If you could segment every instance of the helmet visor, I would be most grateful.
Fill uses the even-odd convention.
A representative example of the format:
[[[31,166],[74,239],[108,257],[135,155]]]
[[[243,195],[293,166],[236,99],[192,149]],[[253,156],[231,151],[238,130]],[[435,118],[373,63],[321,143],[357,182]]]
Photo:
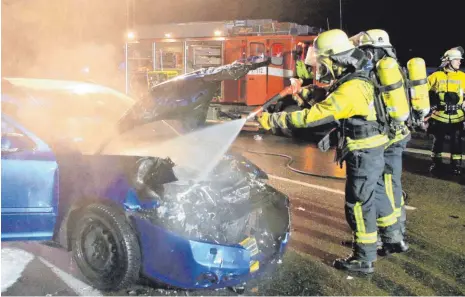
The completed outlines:
[[[315,67],[317,63],[316,52],[313,46],[309,46],[305,59],[305,64],[310,66]]]

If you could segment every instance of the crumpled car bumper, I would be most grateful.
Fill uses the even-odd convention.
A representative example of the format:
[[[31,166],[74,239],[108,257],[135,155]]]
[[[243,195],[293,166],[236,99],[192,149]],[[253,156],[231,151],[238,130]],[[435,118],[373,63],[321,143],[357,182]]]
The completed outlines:
[[[279,244],[273,252],[266,254],[259,250],[255,239],[250,237],[242,242],[235,245],[224,245],[190,240],[166,230],[141,217],[133,216],[134,221],[139,237],[142,254],[142,274],[151,279],[162,282],[171,286],[185,289],[220,288],[238,285],[269,270],[280,260],[286,249],[290,234],[288,229],[280,238]]]

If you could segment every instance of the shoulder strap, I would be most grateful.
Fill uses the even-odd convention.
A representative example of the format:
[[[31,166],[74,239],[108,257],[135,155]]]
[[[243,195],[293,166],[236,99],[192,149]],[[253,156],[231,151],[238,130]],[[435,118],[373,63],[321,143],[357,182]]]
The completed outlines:
[[[382,87],[379,83],[378,78],[375,71],[374,70],[375,68],[369,72],[369,77],[370,81],[374,84],[375,88],[375,90],[374,107],[376,112],[377,118],[377,122],[381,124],[384,128],[386,132],[388,131],[389,127],[388,128],[390,120],[387,112],[387,108],[385,104],[381,95],[381,91]]]
[[[413,125],[413,119],[412,117],[413,107],[411,103],[412,97],[410,93],[409,88],[416,85],[423,84],[428,80],[424,79],[414,81],[410,81],[408,77],[407,72],[405,68],[402,68],[399,64],[399,69],[402,75],[405,85],[405,90],[407,101],[409,108],[409,115],[407,121],[406,120],[407,127],[411,128]]]
[[[369,72],[364,70],[359,70],[357,71],[348,73],[341,78],[336,81],[330,88],[329,91],[330,93],[346,82],[355,79],[359,79],[364,80],[368,82],[373,83],[370,78],[369,76]]]
[[[375,111],[377,115],[377,121],[383,128],[386,133],[389,131],[389,125],[390,121],[388,113],[380,92],[381,86],[378,82],[378,79],[374,70],[375,69],[369,70],[361,70],[357,71],[347,74],[337,81],[329,90],[329,92],[332,92],[344,83],[350,80],[357,79],[363,80],[374,85],[374,105]]]

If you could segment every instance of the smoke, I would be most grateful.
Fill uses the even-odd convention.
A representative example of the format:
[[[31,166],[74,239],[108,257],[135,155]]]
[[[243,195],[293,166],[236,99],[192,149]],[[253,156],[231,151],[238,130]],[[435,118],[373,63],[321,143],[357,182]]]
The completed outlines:
[[[92,81],[104,85],[114,85],[114,80],[118,78],[118,64],[123,62],[120,57],[122,55],[114,45],[108,44],[99,45],[99,44],[92,43],[80,45],[76,47],[57,47],[47,51],[42,51],[37,54],[35,62],[33,66],[26,69],[24,76],[43,77]],[[124,79],[123,72],[120,72],[120,76]]]
[[[45,50],[39,50],[33,53],[33,57],[28,58],[24,61],[22,58],[16,59],[2,59],[7,62],[2,71],[4,76],[57,79],[87,81],[120,89],[124,84],[124,72],[118,69],[119,63],[124,62],[121,58],[122,55],[116,46],[109,44],[100,45],[93,43],[70,47],[66,47],[61,45]]]
[[[18,0],[12,1],[2,0],[2,76],[11,76],[84,80],[92,80],[105,84],[112,84],[118,68],[118,64],[124,61],[123,42],[125,21],[124,12],[125,6],[119,1],[86,1],[37,0],[33,1]],[[90,72],[83,72],[83,68],[88,68]]]

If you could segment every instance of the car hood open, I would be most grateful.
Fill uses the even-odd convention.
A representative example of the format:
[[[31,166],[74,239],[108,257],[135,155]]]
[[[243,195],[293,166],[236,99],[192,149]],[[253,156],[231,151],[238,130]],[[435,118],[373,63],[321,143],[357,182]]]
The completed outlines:
[[[216,92],[220,87],[223,80],[236,80],[246,75],[249,71],[266,66],[270,63],[270,59],[263,61],[251,63],[242,63],[236,62],[218,67],[203,68],[194,72],[182,75],[164,82],[153,87],[147,96],[136,102],[133,106],[121,119],[118,126],[120,132],[125,132],[139,125],[158,120],[165,119],[177,119],[183,121],[187,130],[193,130],[204,123],[207,115],[208,107]]]

